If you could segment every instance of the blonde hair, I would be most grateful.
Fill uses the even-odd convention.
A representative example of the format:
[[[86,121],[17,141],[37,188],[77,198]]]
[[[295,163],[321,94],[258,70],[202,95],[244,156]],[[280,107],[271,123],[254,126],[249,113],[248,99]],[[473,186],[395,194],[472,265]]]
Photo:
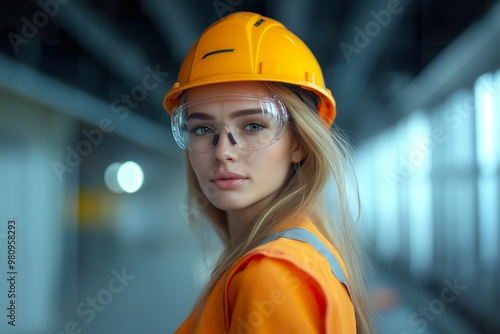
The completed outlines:
[[[264,83],[270,91],[282,100],[293,120],[288,124],[302,147],[305,148],[306,156],[298,167],[292,168],[287,182],[283,185],[278,194],[253,224],[250,231],[229,238],[229,232],[226,213],[212,205],[202,191],[189,162],[187,162],[188,194],[188,210],[197,211],[188,213],[192,224],[197,223],[200,209],[217,232],[225,247],[214,267],[210,278],[192,310],[198,314],[210,292],[218,281],[237,260],[275,230],[293,220],[299,213],[308,216],[316,226],[335,247],[345,263],[351,295],[356,317],[357,333],[367,334],[373,332],[371,316],[375,314],[366,289],[362,272],[363,259],[354,229],[354,221],[349,208],[346,177],[347,172],[353,178],[357,204],[359,204],[355,174],[349,152],[350,148],[347,141],[337,132],[327,128],[313,110],[293,91],[283,84],[271,83]],[[334,220],[325,207],[324,195],[327,184],[332,178],[334,182],[339,212],[339,221]]]

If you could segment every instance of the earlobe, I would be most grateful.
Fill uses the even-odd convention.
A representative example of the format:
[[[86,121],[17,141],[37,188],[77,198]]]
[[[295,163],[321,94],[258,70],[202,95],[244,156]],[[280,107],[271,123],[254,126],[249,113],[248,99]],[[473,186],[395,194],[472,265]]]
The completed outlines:
[[[298,163],[302,162],[305,158],[307,156],[305,147],[297,140],[294,140],[294,144],[292,154],[292,159],[291,159],[293,163]]]

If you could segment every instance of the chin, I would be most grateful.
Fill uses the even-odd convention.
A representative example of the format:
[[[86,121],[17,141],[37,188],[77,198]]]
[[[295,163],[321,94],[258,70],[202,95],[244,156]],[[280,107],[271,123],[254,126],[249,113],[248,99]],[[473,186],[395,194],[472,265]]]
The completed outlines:
[[[228,202],[220,203],[215,201],[211,203],[217,208],[224,211],[234,211],[243,209],[248,206],[246,206],[241,204],[231,203],[226,203]]]
[[[214,198],[209,201],[217,208],[221,210],[227,211],[231,211],[240,210],[245,208],[251,205],[251,203],[246,203],[241,201],[241,196],[240,194],[239,198],[229,198],[225,197],[221,198]]]

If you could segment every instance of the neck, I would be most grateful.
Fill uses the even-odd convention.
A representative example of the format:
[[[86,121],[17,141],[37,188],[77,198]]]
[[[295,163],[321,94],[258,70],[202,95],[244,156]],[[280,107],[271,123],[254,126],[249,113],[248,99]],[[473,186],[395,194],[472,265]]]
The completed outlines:
[[[229,234],[230,239],[231,239],[242,233],[251,229],[252,225],[255,221],[257,215],[253,211],[247,210],[238,210],[236,211],[228,211],[227,214]]]

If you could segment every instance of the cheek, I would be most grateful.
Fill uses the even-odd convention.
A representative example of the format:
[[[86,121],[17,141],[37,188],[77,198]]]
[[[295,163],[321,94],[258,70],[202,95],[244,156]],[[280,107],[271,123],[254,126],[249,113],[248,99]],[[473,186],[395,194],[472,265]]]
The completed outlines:
[[[261,150],[251,151],[247,151],[245,158],[245,162],[247,166],[253,166],[257,167],[262,166],[266,168],[270,168],[270,171],[275,170],[280,166],[280,168],[283,166],[289,167],[292,163],[293,151],[293,144],[291,134],[287,131],[279,141]]]
[[[189,162],[198,179],[202,174],[203,176],[203,171],[207,168],[208,162],[207,164],[208,159],[203,157],[201,156],[203,155],[195,154],[189,154]]]
[[[261,152],[263,154],[258,156],[258,159],[252,159],[250,158],[247,162],[247,166],[255,169],[255,171],[259,171],[259,173],[265,180],[276,179],[274,181],[281,180],[289,173],[292,163],[291,158],[291,154],[286,145],[282,145],[273,147],[274,145],[269,147],[272,149]]]

